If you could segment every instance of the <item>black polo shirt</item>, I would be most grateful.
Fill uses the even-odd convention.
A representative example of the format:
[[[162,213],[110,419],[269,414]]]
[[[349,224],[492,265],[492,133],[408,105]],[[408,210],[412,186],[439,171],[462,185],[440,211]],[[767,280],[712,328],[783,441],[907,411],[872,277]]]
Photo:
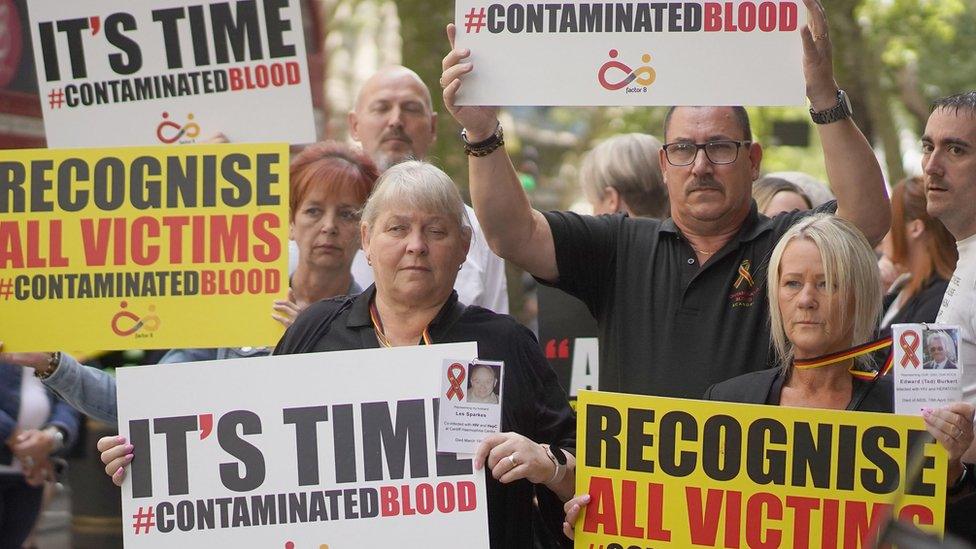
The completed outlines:
[[[457,304],[457,292],[453,293],[428,327],[433,343],[477,341],[479,359],[504,361],[501,428],[503,432],[516,432],[534,441],[547,443],[571,450],[575,449],[576,421],[567,399],[532,332],[507,315],[503,315],[475,306],[465,306]],[[487,478],[487,495],[490,544],[493,549],[532,549],[534,538],[552,539],[554,543],[568,543],[559,532],[564,515],[562,504],[552,492],[523,479],[503,485],[489,474]],[[380,347],[368,309],[375,292],[375,286],[370,286],[361,295],[320,301],[305,309],[286,332],[274,351],[274,355],[372,348]],[[542,521],[534,515],[533,496],[538,498]]]
[[[599,323],[600,335],[599,386],[601,390],[699,399],[709,385],[771,365],[768,302],[765,291],[766,268],[772,249],[788,228],[801,218],[817,212],[835,213],[836,201],[831,201],[812,211],[783,213],[771,219],[757,213],[755,201],[740,231],[701,267],[695,253],[671,218],[663,221],[622,215],[584,216],[569,212],[549,212],[545,214],[553,234],[559,278],[553,285],[583,300]]]

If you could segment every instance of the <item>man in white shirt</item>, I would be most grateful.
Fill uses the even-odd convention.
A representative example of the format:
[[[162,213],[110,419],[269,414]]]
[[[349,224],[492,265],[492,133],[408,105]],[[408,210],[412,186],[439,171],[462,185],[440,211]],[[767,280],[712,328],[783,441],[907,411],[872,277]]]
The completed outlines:
[[[959,255],[957,266],[945,294],[937,319],[938,323],[960,326],[960,353],[957,359],[963,370],[962,379],[964,401],[976,404],[976,90],[936,100],[922,139],[922,164],[925,180],[928,213],[941,221],[956,239]],[[965,459],[968,463],[976,460],[976,447],[971,447]]]
[[[380,70],[367,80],[357,96],[354,110],[347,114],[350,132],[383,172],[396,163],[411,159],[423,159],[436,138],[436,118],[429,90],[413,70],[400,66],[392,66]],[[484,307],[498,313],[508,313],[507,285],[503,260],[490,251],[473,209],[466,206],[467,215],[472,225],[473,236],[467,258],[458,275],[455,288],[462,303]],[[353,263],[352,270],[357,283],[364,287],[373,282],[372,271],[366,264],[364,257],[360,252]]]

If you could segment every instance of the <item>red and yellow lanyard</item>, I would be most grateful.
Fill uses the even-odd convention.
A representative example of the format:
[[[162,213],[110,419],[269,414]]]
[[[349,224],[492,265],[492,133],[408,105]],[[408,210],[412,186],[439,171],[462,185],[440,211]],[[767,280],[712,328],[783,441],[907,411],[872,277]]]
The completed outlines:
[[[384,331],[381,319],[374,301],[371,301],[369,308],[371,318],[376,336],[378,341],[382,347],[389,348],[393,346],[385,334]],[[421,341],[417,344],[429,345],[433,344],[429,332],[429,326],[423,330]]]
[[[847,350],[808,359],[794,360],[794,367],[801,369],[813,369],[823,367],[841,362],[883,349],[892,346],[892,337],[882,339],[856,346]],[[857,369],[853,366],[849,369],[851,375],[860,379],[869,381],[884,375],[891,369],[892,359],[890,353],[888,358],[882,367],[877,371],[865,371]]]

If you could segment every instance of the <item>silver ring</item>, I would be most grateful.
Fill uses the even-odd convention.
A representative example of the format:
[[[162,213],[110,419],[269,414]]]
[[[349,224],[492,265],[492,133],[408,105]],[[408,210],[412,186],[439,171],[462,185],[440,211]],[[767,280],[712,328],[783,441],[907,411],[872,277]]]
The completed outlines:
[[[515,459],[516,453],[518,452],[514,452],[508,456],[507,457],[511,464],[513,469],[518,466],[518,464]]]

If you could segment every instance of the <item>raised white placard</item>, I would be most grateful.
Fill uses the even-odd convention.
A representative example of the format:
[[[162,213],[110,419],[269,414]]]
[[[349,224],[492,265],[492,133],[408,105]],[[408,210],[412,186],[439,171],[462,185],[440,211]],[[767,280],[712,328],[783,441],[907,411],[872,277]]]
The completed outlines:
[[[221,132],[234,142],[274,142],[305,143],[315,141],[315,134],[300,5],[299,0],[155,0],[151,2],[30,0],[28,12],[48,147],[77,147],[168,144],[199,142]]]
[[[456,0],[457,47],[470,49],[474,71],[465,76],[458,100],[458,105],[610,105],[805,105],[805,86],[802,70],[802,46],[799,30],[805,24],[806,12],[801,0],[753,0],[664,2],[660,1],[585,1],[566,3],[477,0]]]

